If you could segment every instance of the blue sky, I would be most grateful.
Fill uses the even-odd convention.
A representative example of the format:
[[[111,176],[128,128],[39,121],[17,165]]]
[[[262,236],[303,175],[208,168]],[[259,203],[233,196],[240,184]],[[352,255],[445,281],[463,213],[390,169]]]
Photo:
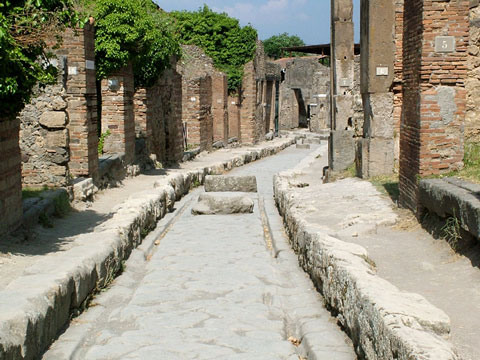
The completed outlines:
[[[193,0],[155,0],[165,11],[180,10],[196,10],[206,4],[217,12],[226,12],[231,16],[239,19],[242,25],[250,23],[258,30],[260,39],[264,40],[271,36],[285,32],[298,35],[309,45],[326,43],[330,43],[330,0],[205,0],[201,1]],[[353,0],[355,17],[355,39],[358,43],[359,26],[358,25],[360,0]]]

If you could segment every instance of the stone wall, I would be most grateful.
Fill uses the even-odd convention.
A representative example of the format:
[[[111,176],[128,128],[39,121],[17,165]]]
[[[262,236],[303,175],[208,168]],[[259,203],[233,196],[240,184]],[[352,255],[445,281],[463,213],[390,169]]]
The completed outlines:
[[[46,185],[50,187],[66,186],[70,184],[72,178],[80,176],[96,178],[98,173],[97,130],[97,105],[95,79],[94,48],[94,34],[92,25],[86,24],[84,29],[66,30],[63,36],[63,41],[60,48],[54,50],[56,57],[52,62],[58,68],[58,80],[56,84],[37,90],[31,101],[19,115],[21,125],[20,138],[20,145],[22,153],[22,177],[24,186],[39,187]]]
[[[353,98],[353,121],[354,137],[358,139],[362,137],[363,135],[364,116],[362,95],[360,89],[360,55],[355,55],[354,70],[354,75]]]
[[[21,158],[19,144],[19,139],[20,119],[0,119],[0,151],[2,155],[0,159],[0,237],[8,232],[14,230],[20,226],[22,221],[22,217],[21,170]]]
[[[402,90],[403,68],[403,32],[404,0],[395,0],[395,45],[396,51],[395,55],[394,76],[393,84],[394,102],[393,119],[394,117],[394,156],[395,162],[394,166],[397,171],[399,166],[400,144],[400,133],[402,110],[403,97]]]
[[[469,0],[463,0],[444,2],[429,0],[405,0],[404,33],[409,35],[403,38],[404,53],[403,58],[403,109],[400,139],[400,202],[416,212],[418,203],[418,177],[446,173],[462,167],[463,151],[463,130],[465,115],[466,96],[465,83],[467,76],[467,52],[469,32]],[[436,48],[435,39],[439,36],[452,36],[456,44],[450,48],[447,39],[437,38],[438,43]],[[447,52],[441,52],[445,43]]]
[[[103,149],[105,154],[124,154],[126,164],[133,164],[135,155],[135,131],[134,108],[133,102],[134,94],[134,85],[133,70],[131,65],[130,65],[116,72],[101,82],[102,109],[101,128],[102,133],[110,132],[110,135],[105,138],[104,147]]]
[[[470,13],[470,37],[468,51],[468,77],[466,81],[467,101],[465,124],[465,137],[469,140],[480,141],[480,7],[477,1],[473,1],[471,6]]]
[[[240,118],[241,104],[241,100],[238,94],[236,95],[229,95],[228,98],[228,138],[235,138],[240,139]]]
[[[296,128],[301,125],[304,126],[304,116],[306,118],[310,108],[310,130],[316,132],[329,128],[330,118],[330,107],[329,103],[330,91],[330,69],[319,62],[320,57],[316,56],[311,57],[293,58],[286,60],[280,59],[277,63],[285,65],[285,79],[280,86],[280,103],[279,128],[283,130]]]

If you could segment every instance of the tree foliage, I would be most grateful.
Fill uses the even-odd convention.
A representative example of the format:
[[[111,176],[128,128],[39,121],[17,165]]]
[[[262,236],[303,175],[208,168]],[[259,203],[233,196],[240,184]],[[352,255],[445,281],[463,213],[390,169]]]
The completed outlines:
[[[272,58],[277,59],[282,56],[282,48],[286,47],[303,46],[305,45],[304,41],[296,35],[290,35],[287,33],[282,33],[284,34],[275,35],[263,41],[264,46],[266,55]],[[294,57],[299,55],[302,53],[293,53]]]
[[[174,33],[172,19],[164,12],[158,9],[151,0],[101,0],[93,1],[86,1],[86,7],[91,10],[96,22],[96,39],[95,45],[97,69],[97,79],[103,79],[132,61],[136,86],[149,86],[153,84],[164,69],[169,66],[171,56],[180,53],[179,45]]]
[[[42,86],[56,82],[56,68],[48,62],[49,57],[47,41],[54,41],[57,35],[67,26],[75,26],[78,22],[77,14],[73,9],[73,3],[69,0],[0,0],[0,120],[13,117],[21,110],[31,97],[33,88],[38,84]]]
[[[181,43],[188,45],[195,45],[201,47],[205,52],[209,56],[213,59],[215,67],[225,72],[228,76],[228,82],[229,90],[234,91],[241,85],[243,74],[243,66],[253,58],[256,48],[257,32],[253,27],[249,25],[241,27],[238,20],[230,17],[225,13],[217,13],[211,10],[208,6],[204,5],[204,7],[195,12],[183,11],[172,12],[171,14],[176,20],[177,33],[179,34]]]

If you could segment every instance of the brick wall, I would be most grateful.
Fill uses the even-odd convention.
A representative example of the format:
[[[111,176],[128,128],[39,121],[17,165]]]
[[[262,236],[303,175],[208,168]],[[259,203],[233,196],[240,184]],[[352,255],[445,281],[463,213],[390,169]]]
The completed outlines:
[[[463,0],[444,2],[429,0],[405,0],[404,28],[403,83],[403,109],[400,140],[400,200],[402,204],[417,211],[418,177],[449,172],[462,167],[463,151],[463,129],[466,97],[465,82],[467,75],[467,51],[469,31],[469,23],[468,19],[469,1]],[[456,41],[456,50],[451,53],[435,53],[435,36],[454,36]]]
[[[22,176],[24,186],[39,187],[46,185],[52,187],[69,186],[71,177],[83,176],[96,178],[98,173],[96,88],[95,83],[94,56],[94,38],[93,27],[87,23],[83,29],[73,30],[69,29],[64,32],[61,48],[53,50],[57,58],[52,61],[58,70],[58,79],[56,84],[37,91],[30,102],[18,116],[21,122],[20,145],[22,153]]]
[[[224,73],[216,72],[212,75],[212,104],[213,126],[213,141],[223,141],[227,144],[228,138],[228,88],[227,77]]]
[[[242,82],[242,100],[240,114],[240,142],[247,144],[254,144],[256,141],[256,126],[255,122],[256,120],[257,98],[257,84],[255,74],[254,62],[252,61],[245,65],[244,70],[244,74]]]
[[[133,163],[135,154],[135,132],[134,109],[133,101],[134,95],[134,85],[133,70],[131,64],[108,77],[101,82],[102,95],[102,117],[101,122],[102,134],[110,130],[110,135],[105,138],[104,149],[104,153],[109,154],[117,154],[121,153],[125,154],[125,162],[129,164]]]
[[[2,154],[0,160],[0,237],[8,232],[14,230],[21,225],[22,219],[21,169],[21,160],[19,144],[19,119],[10,120],[0,118],[0,150]]]

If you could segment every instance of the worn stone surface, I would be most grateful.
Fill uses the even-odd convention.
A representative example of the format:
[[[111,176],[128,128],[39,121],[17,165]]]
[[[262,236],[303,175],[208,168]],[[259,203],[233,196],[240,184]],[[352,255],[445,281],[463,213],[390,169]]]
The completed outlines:
[[[235,191],[244,192],[257,192],[257,182],[255,176],[214,176],[210,175],[205,178],[205,191],[210,192],[224,192],[222,191],[231,192]]]
[[[419,188],[419,198],[420,206],[429,210],[444,218],[453,216],[458,219],[461,226],[477,238],[480,238],[480,201],[478,197],[479,190],[478,186],[467,184],[469,183],[458,179],[425,179],[420,181]]]
[[[204,181],[205,174],[223,171],[273,154],[293,144],[293,139],[288,138],[251,149],[239,149],[237,153],[232,154],[228,152],[218,155],[216,162],[210,157],[202,158],[189,168],[177,170],[183,179],[175,182],[175,176],[163,176],[161,183],[153,188],[154,179],[151,174],[135,181],[143,181],[140,186],[135,182],[129,187],[127,183],[121,188],[115,189],[98,204],[94,203],[91,210],[71,214],[72,218],[63,220],[65,228],[43,229],[50,241],[42,240],[43,247],[35,250],[35,244],[28,244],[28,249],[21,250],[26,254],[36,250],[43,255],[15,257],[12,261],[23,264],[20,268],[13,271],[8,266],[14,266],[12,262],[7,263],[3,257],[0,266],[3,274],[9,274],[0,278],[0,359],[35,359],[46,349],[69,320],[71,315],[94,289],[102,288],[120,269],[122,260],[126,259],[141,242],[144,234],[154,228],[158,220],[174,208],[176,193],[184,195],[198,182]],[[119,205],[112,207],[112,196],[117,199]],[[18,252],[18,245],[7,249]],[[52,250],[45,255],[45,247]],[[3,253],[6,244],[1,244]],[[242,162],[235,161],[238,157]]]
[[[247,195],[229,195],[223,192],[224,193],[213,193],[201,194],[198,199],[198,203],[193,206],[192,210],[192,214],[197,215],[212,215],[221,214],[223,215],[234,214],[253,213],[254,205],[252,198]]]
[[[348,168],[354,163],[355,159],[355,149],[354,130],[332,130],[329,140],[329,155],[330,159],[329,164],[330,169],[334,171],[342,171]]]
[[[62,111],[46,111],[40,116],[39,123],[43,126],[48,127],[46,128],[60,129],[65,128],[66,122],[66,113]]]
[[[360,355],[370,359],[458,359],[451,344],[444,339],[449,337],[450,321],[445,313],[432,305],[420,295],[401,291],[392,284],[376,275],[376,269],[364,247],[339,239],[345,236],[359,236],[374,231],[382,222],[395,221],[396,216],[383,199],[374,195],[376,191],[370,183],[354,179],[341,180],[344,184],[323,184],[310,180],[309,186],[298,186],[298,184],[308,181],[308,177],[301,177],[302,169],[314,163],[319,153],[314,153],[309,159],[292,171],[285,172],[275,177],[274,186],[276,203],[284,219],[292,244],[298,255],[300,263],[311,276],[328,303],[339,314],[338,319],[350,333]],[[322,206],[322,193],[329,198],[329,212],[317,208]]]
[[[78,201],[84,201],[88,199],[91,199],[94,194],[98,189],[95,186],[92,178],[77,178],[74,182],[73,187],[73,191],[74,199]]]
[[[137,358],[208,359],[212,358],[239,359],[282,359],[297,360],[297,358],[351,360],[355,358],[352,346],[345,336],[333,322],[308,278],[298,266],[295,256],[286,250],[287,240],[282,234],[281,220],[276,212],[272,196],[272,177],[274,172],[293,166],[306,155],[292,148],[266,162],[252,164],[236,174],[261,174],[260,196],[265,198],[263,209],[270,225],[263,223],[259,200],[253,214],[229,216],[209,216],[195,217],[190,214],[191,200],[195,200],[196,194],[187,197],[178,204],[179,211],[175,215],[159,222],[159,230],[147,238],[126,264],[126,270],[110,289],[96,298],[96,305],[75,321],[45,355],[44,359],[70,358],[75,359],[124,359]],[[276,258],[272,256],[265,241],[265,228],[269,228],[274,242],[284,249]],[[292,344],[297,339],[302,343],[297,347]]]

